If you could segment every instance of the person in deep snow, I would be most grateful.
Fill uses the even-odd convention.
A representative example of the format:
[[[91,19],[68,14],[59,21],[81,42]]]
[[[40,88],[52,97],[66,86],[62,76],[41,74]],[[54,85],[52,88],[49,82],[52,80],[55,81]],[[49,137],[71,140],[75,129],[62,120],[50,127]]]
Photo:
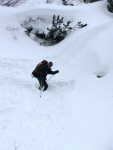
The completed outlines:
[[[53,63],[52,62],[48,62],[45,60],[42,61],[42,62],[37,65],[35,69],[32,73],[33,76],[38,79],[40,86],[39,87],[40,91],[43,87],[43,91],[46,91],[48,87],[48,85],[46,81],[46,78],[48,74],[53,74],[54,75],[60,72],[58,71],[60,70],[52,71],[51,68],[53,65]]]

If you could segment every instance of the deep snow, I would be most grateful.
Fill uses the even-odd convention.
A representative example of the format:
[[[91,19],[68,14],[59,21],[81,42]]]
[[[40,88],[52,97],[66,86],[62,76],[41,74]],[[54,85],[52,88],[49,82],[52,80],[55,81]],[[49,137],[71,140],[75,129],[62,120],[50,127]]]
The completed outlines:
[[[112,49],[113,45],[112,39],[113,27],[113,14],[109,13],[107,9],[107,2],[104,1],[90,4],[82,4],[72,7],[64,7],[60,5],[47,5],[41,4],[37,6],[22,7],[14,8],[0,7],[0,17],[1,21],[0,30],[0,39],[1,43],[0,54],[0,78],[1,76],[0,85],[0,150],[11,150],[15,149],[22,150],[96,150],[113,150],[113,78],[113,53]],[[37,15],[46,15],[46,19],[47,19],[54,14],[65,15],[65,17],[73,20],[73,25],[80,21],[89,25],[82,29],[77,29],[67,36],[65,40],[55,46],[47,47],[41,46],[30,38],[24,32],[25,29],[20,26],[21,22],[30,16],[34,17]],[[34,68],[43,58],[54,62],[53,70],[58,70],[61,72],[48,81],[49,87],[47,91],[41,93],[42,97],[40,99],[40,92],[38,89],[39,84],[37,80],[31,77],[31,73]],[[48,78],[52,76],[49,75]]]

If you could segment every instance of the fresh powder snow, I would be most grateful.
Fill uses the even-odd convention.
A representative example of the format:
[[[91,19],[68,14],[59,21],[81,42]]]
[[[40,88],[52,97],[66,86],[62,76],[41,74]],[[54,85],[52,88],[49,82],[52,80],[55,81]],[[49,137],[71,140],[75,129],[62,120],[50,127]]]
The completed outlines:
[[[0,27],[0,39],[1,43],[0,52],[0,150],[113,150],[113,14],[107,11],[107,1],[100,1],[89,4],[80,3],[74,6],[65,6],[56,4],[33,3],[13,8],[0,6],[0,18],[1,22]],[[46,23],[39,22],[34,26],[41,31],[46,30],[46,26],[51,25],[51,19],[54,14],[62,16],[67,20],[71,20],[73,27],[80,21],[88,26],[81,28],[77,28],[73,31],[62,41],[57,45],[45,47],[41,45],[34,40],[34,35],[29,36],[25,34],[25,28],[21,26],[22,23],[30,18],[43,17],[46,21]],[[52,70],[59,70],[59,73],[52,77],[48,74],[48,83],[49,87],[47,91],[40,93],[38,80],[36,78],[32,78],[31,74],[37,64],[41,61],[45,59],[54,63]]]

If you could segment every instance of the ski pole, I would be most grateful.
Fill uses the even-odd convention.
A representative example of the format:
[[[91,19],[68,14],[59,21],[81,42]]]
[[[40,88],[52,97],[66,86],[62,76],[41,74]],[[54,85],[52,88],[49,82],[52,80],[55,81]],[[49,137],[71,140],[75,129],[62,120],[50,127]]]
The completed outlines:
[[[41,96],[41,88],[40,90],[40,98]]]
[[[41,83],[40,88],[41,86],[40,93],[40,97],[42,97],[42,77],[41,79]]]
[[[46,80],[49,81],[55,74],[48,79]]]
[[[31,74],[32,79],[33,77],[33,75]]]

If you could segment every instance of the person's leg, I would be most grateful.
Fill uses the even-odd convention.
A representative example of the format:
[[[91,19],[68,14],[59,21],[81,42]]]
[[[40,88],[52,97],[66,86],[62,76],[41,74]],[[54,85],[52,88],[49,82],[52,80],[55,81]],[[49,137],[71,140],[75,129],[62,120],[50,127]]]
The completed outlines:
[[[37,78],[39,82],[40,86],[39,87],[40,91],[43,87],[43,80],[41,78]]]
[[[48,87],[48,85],[46,81],[47,80],[43,80],[43,82],[44,90],[42,91],[46,91]]]

